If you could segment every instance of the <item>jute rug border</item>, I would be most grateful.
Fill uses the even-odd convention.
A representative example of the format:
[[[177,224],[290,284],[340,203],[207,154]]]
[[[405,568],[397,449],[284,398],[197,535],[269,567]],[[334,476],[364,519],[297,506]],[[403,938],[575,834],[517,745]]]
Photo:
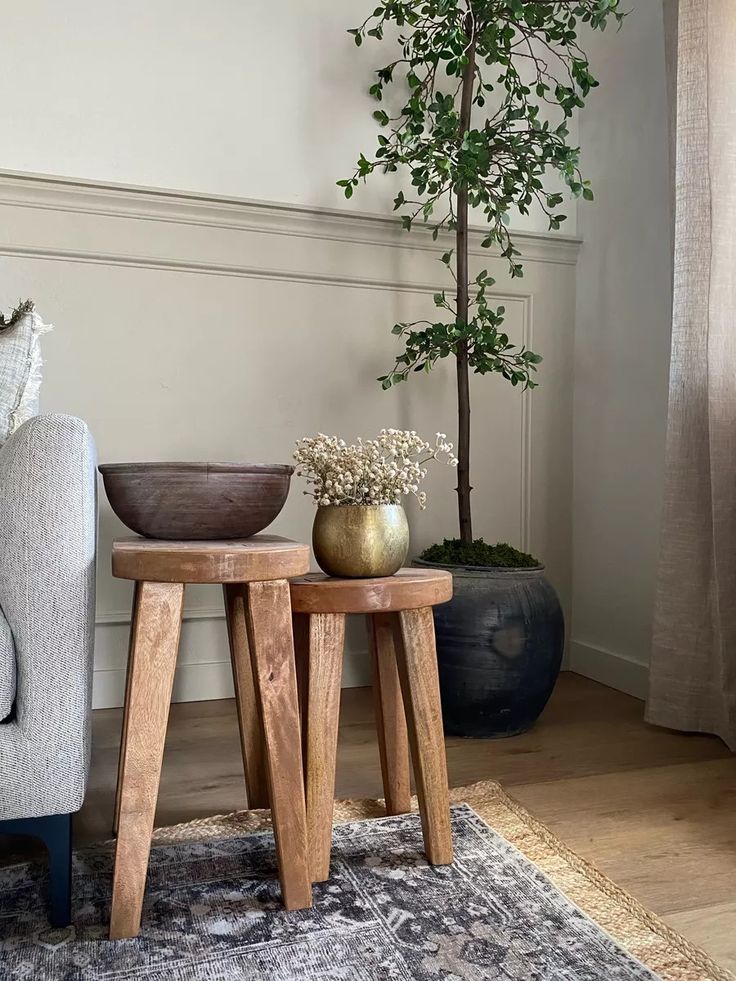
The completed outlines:
[[[568,898],[635,957],[666,981],[735,981],[732,974],[719,966],[703,951],[680,935],[586,860],[576,854],[495,782],[483,781],[472,785],[451,790],[452,803],[467,803],[494,829],[543,871]],[[240,811],[225,815],[220,815],[155,830],[153,844],[172,844],[190,841],[230,837],[270,828],[269,811]],[[335,803],[335,821],[346,822],[381,816],[385,813],[382,800],[348,800]]]

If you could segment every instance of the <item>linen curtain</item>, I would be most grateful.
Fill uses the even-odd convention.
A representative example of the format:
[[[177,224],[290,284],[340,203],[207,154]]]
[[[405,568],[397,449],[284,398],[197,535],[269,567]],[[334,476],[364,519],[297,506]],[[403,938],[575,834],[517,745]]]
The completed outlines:
[[[715,733],[736,751],[736,0],[665,0],[665,24],[674,112],[674,256],[672,340],[663,513],[654,625],[647,721],[681,730]]]

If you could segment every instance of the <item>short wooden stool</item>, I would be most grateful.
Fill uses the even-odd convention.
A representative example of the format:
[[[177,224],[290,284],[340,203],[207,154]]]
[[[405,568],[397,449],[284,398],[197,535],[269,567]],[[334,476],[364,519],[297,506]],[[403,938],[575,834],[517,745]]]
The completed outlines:
[[[245,769],[251,807],[266,807],[270,798],[283,902],[289,910],[310,907],[312,900],[308,855],[301,741],[288,579],[309,569],[309,547],[272,536],[258,536],[249,540],[226,542],[179,542],[133,538],[114,541],[112,551],[113,576],[136,581],[131,631],[115,813],[116,844],[110,931],[110,939],[131,938],[139,932],[158,789],[179,641],[185,583],[219,583],[223,585]],[[257,747],[258,759],[250,754]]]
[[[404,568],[394,577],[375,579],[334,579],[316,573],[291,581],[291,591],[304,745],[308,832],[312,878],[316,883],[329,877],[342,662],[346,613],[367,614],[374,668],[374,692],[380,756],[387,809],[391,815],[410,811],[409,750],[410,746],[427,859],[434,865],[450,864],[453,857],[446,762],[441,711],[432,606],[448,601],[452,595],[452,578],[448,571]]]

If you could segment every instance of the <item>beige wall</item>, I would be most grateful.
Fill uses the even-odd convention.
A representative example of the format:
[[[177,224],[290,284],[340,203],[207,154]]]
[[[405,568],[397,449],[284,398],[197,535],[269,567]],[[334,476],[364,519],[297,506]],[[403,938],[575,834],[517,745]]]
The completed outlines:
[[[320,428],[357,434],[390,424],[454,431],[453,382],[450,366],[404,389],[382,395],[371,380],[393,360],[389,323],[432,307],[429,292],[443,283],[434,245],[420,236],[402,237],[377,216],[389,214],[394,185],[379,179],[347,203],[333,184],[375,140],[365,80],[385,55],[377,44],[357,49],[343,33],[366,13],[363,0],[308,0],[293,7],[259,3],[132,0],[125,4],[28,0],[3,13],[0,118],[6,171],[55,174],[81,181],[58,184],[7,176],[0,181],[0,303],[33,294],[58,330],[47,339],[45,407],[77,412],[93,424],[102,459],[175,458],[288,459],[295,437]],[[474,477],[478,533],[525,544],[545,557],[567,604],[571,602],[571,663],[576,669],[640,694],[645,689],[659,514],[669,339],[669,289],[666,108],[660,0],[636,0],[622,28],[586,41],[600,83],[581,119],[584,168],[595,184],[596,200],[578,209],[583,248],[575,277],[574,247],[531,236],[521,242],[532,257],[525,279],[510,286],[499,266],[499,295],[508,294],[509,324],[518,336],[531,332],[544,358],[541,389],[526,403],[495,378],[475,384]],[[191,594],[178,695],[225,692],[228,675],[216,592]],[[105,552],[116,526],[103,500],[97,698],[106,704],[119,698],[128,594],[107,576]],[[412,517],[416,546],[455,532],[451,473],[434,475],[430,511]],[[277,528],[298,538],[309,535],[310,506],[296,486]],[[354,629],[347,681],[365,678],[364,638]],[[127,185],[197,192],[195,199],[136,192]],[[94,181],[123,182],[123,190],[99,188]],[[574,491],[572,484],[574,387]]]
[[[580,132],[585,169],[593,181],[596,200],[579,208],[578,225],[584,242],[578,266],[575,352],[573,598],[571,665],[582,672],[640,695],[645,693],[659,527],[667,390],[671,306],[667,110],[661,0],[636,0],[619,33],[607,31],[588,46],[599,83],[582,115]]]
[[[44,316],[57,324],[45,343],[44,409],[76,413],[90,422],[102,460],[189,459],[288,461],[295,438],[321,429],[353,436],[396,425],[431,434],[454,429],[454,374],[449,361],[428,377],[383,394],[374,379],[391,362],[396,349],[388,328],[395,320],[421,316],[433,310],[432,293],[444,284],[437,243],[420,230],[408,237],[386,218],[208,197],[158,193],[72,181],[51,181],[0,174],[0,304],[7,307],[19,296],[34,295]],[[570,593],[571,387],[576,241],[526,234],[519,241],[529,260],[524,279],[507,283],[500,259],[489,263],[500,274],[496,294],[507,305],[509,331],[544,354],[544,385],[529,398],[494,379],[474,379],[474,496],[477,533],[527,546],[543,557],[568,609]],[[215,589],[190,588],[176,697],[217,697],[230,693],[229,668],[219,596]],[[109,575],[109,541],[123,531],[102,495],[101,502],[95,705],[118,704],[122,692],[130,587]],[[430,508],[422,514],[409,504],[415,552],[434,539],[455,534],[453,470],[437,469],[429,482]],[[308,541],[313,509],[297,482],[274,531]],[[356,625],[351,635],[346,684],[366,680],[365,639]],[[489,264],[477,233],[473,239],[473,265]]]
[[[371,154],[378,130],[370,115],[376,105],[367,94],[374,70],[392,59],[389,43],[368,42],[358,49],[345,31],[362,22],[375,6],[365,0],[291,0],[285,3],[233,0],[204,3],[199,0],[64,0],[25,0],[3,4],[0,37],[0,132],[4,134],[1,165],[6,169],[310,205],[351,208],[334,182],[351,174],[360,151]],[[361,187],[356,206],[368,211],[389,211],[399,183],[389,177]],[[547,223],[538,215],[520,219],[520,227],[544,231]],[[575,235],[573,208],[564,231]]]

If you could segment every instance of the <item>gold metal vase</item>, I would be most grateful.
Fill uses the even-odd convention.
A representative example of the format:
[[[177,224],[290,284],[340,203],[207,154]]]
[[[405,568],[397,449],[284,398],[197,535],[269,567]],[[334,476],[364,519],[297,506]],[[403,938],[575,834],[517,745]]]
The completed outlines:
[[[313,548],[316,560],[322,570],[332,577],[359,578],[387,577],[395,574],[406,560],[409,546],[409,528],[403,506],[394,504],[372,505],[328,505],[318,507],[313,527]]]

